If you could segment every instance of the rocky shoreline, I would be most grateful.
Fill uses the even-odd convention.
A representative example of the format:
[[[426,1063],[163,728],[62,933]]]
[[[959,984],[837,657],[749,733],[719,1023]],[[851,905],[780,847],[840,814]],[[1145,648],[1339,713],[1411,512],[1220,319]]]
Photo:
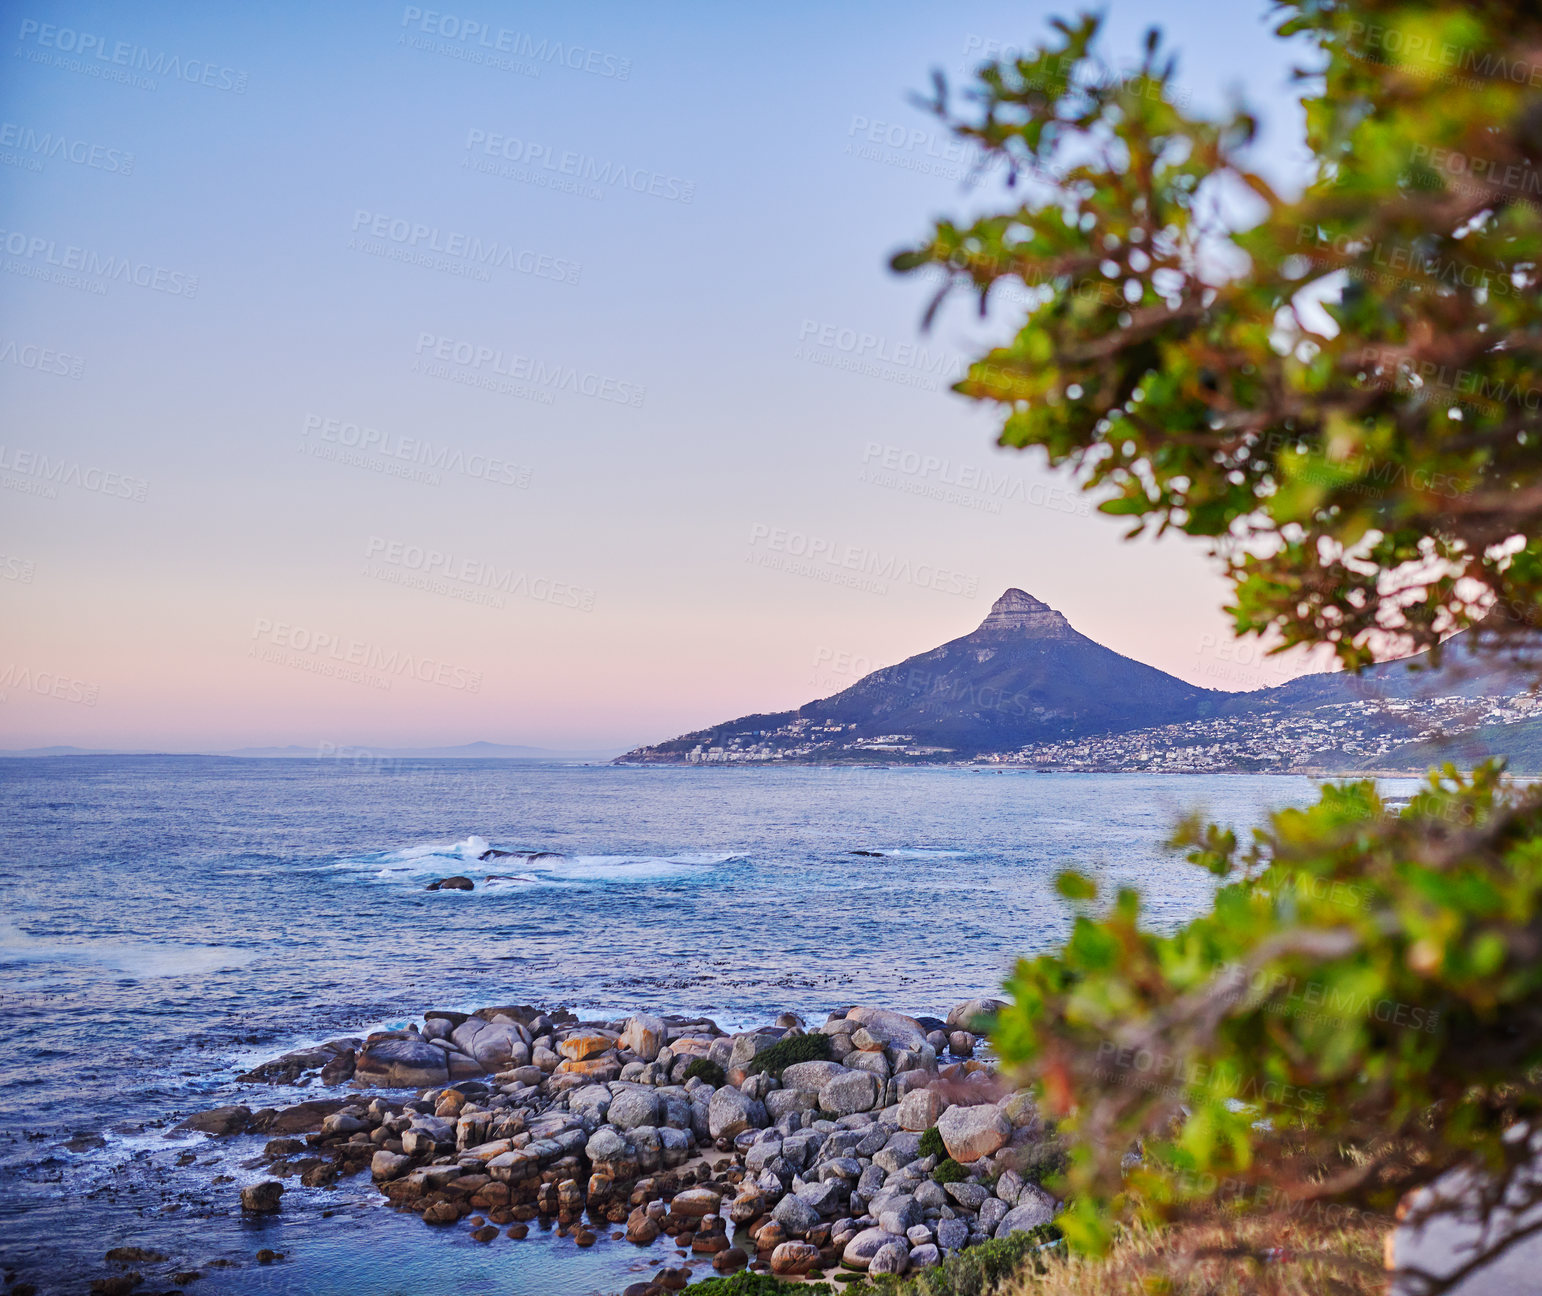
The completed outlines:
[[[281,1211],[286,1178],[317,1188],[366,1171],[391,1204],[435,1227],[464,1227],[478,1243],[524,1238],[534,1220],[587,1247],[603,1233],[647,1248],[667,1234],[678,1249],[678,1262],[627,1288],[625,1296],[649,1296],[683,1287],[704,1267],[723,1275],[747,1268],[791,1279],[825,1276],[838,1282],[925,1269],[966,1248],[1017,1233],[1045,1232],[1059,1205],[1037,1182],[1060,1154],[1028,1096],[1011,1091],[981,1052],[980,1030],[999,1002],[976,998],[937,1018],[855,1004],[815,1026],[788,1012],[765,1026],[728,1034],[709,1019],[637,1015],[604,1023],[520,1005],[425,1013],[422,1024],[288,1053],[241,1076],[251,1083],[354,1085],[358,1097],[313,1099],[282,1108],[223,1107],[190,1117],[177,1128],[217,1136],[269,1133],[260,1161],[270,1177],[241,1190],[242,1209],[256,1215]]]

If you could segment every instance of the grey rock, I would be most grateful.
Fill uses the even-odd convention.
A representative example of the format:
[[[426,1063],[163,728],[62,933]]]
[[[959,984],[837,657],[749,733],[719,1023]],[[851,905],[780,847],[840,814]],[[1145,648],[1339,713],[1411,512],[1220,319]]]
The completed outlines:
[[[772,1211],[772,1217],[782,1224],[790,1236],[801,1237],[820,1223],[820,1214],[814,1207],[796,1195],[786,1195]]]
[[[944,1252],[955,1252],[964,1246],[970,1236],[968,1227],[962,1220],[945,1218],[938,1221],[935,1232],[938,1244]]]
[[[767,1034],[747,1033],[733,1037],[725,1069],[730,1070],[740,1070],[747,1067],[754,1058],[777,1041],[779,1037]]]
[[[781,1080],[782,1090],[796,1090],[818,1093],[829,1080],[848,1073],[850,1069],[834,1062],[820,1060],[792,1064],[783,1070]]]
[[[910,1227],[923,1222],[923,1209],[912,1196],[901,1196],[889,1199],[887,1204],[876,1210],[875,1217],[880,1227],[893,1234],[904,1234]]]
[[[936,1124],[943,1111],[943,1099],[937,1091],[920,1087],[904,1095],[899,1102],[899,1120],[902,1128],[911,1131],[922,1132]]]
[[[769,1122],[764,1104],[729,1086],[724,1086],[713,1093],[708,1106],[708,1133],[714,1139],[722,1137],[732,1138],[749,1129],[762,1128]]]
[[[430,1042],[416,1037],[405,1039],[388,1039],[369,1045],[357,1056],[354,1080],[360,1083],[393,1088],[421,1088],[448,1083],[449,1078],[445,1052]]]
[[[995,1188],[996,1195],[1009,1205],[1016,1205],[1019,1195],[1024,1185],[1024,1181],[1017,1171],[1009,1169],[1002,1173],[997,1182]]]
[[[961,1163],[969,1163],[990,1155],[1006,1143],[1013,1128],[998,1108],[993,1105],[954,1106],[942,1113],[937,1122],[937,1127],[949,1155]]]
[[[757,1174],[772,1160],[783,1154],[783,1140],[773,1137],[769,1138],[763,1137],[750,1147],[745,1157],[745,1170],[752,1175]]]
[[[808,1091],[784,1088],[767,1092],[764,1102],[771,1119],[779,1122],[788,1115],[814,1109],[817,1105],[817,1091]]]
[[[830,1179],[818,1182],[801,1184],[794,1189],[795,1195],[812,1207],[822,1216],[828,1216],[845,1209],[849,1199],[849,1190],[840,1179]]]
[[[877,1102],[881,1091],[878,1082],[874,1076],[864,1071],[852,1071],[828,1080],[819,1091],[820,1108],[824,1111],[841,1116],[870,1110]]]
[[[988,1234],[994,1234],[995,1229],[1006,1215],[1010,1208],[1006,1202],[997,1196],[987,1197],[980,1207],[978,1222],[980,1230]]]
[[[633,1089],[620,1092],[614,1096],[609,1106],[608,1117],[610,1124],[622,1130],[631,1130],[645,1125],[656,1126],[659,1122],[662,1104],[656,1091],[647,1089]]]
[[[242,1207],[245,1211],[255,1214],[269,1214],[279,1212],[281,1205],[280,1199],[285,1185],[275,1180],[266,1180],[246,1187],[241,1190],[240,1196]]]
[[[915,1270],[934,1267],[941,1263],[941,1253],[936,1245],[928,1243],[913,1248],[910,1253],[910,1269]]]
[[[925,1180],[916,1188],[915,1198],[924,1208],[939,1209],[947,1204],[948,1198],[941,1185],[929,1180]]]
[[[1018,1204],[1006,1213],[995,1229],[994,1236],[999,1238],[1008,1236],[1012,1233],[1029,1231],[1051,1221],[1057,1212],[1054,1201],[1049,1195],[1035,1185],[1025,1185],[1019,1197]]]
[[[905,1241],[897,1239],[880,1247],[869,1262],[868,1271],[873,1274],[904,1274],[909,1266],[910,1255],[909,1248]]]
[[[884,1246],[896,1243],[904,1245],[903,1239],[878,1227],[870,1227],[861,1230],[844,1246],[841,1259],[848,1266],[859,1269],[868,1269],[873,1258]]]
[[[973,1030],[977,1019],[993,1017],[1000,1009],[1006,1006],[1004,1001],[991,998],[977,998],[965,1002],[953,1008],[947,1016],[946,1023],[949,1030],[960,1029]]]
[[[945,1190],[949,1196],[966,1210],[978,1211],[990,1194],[982,1184],[965,1181],[945,1184]]]

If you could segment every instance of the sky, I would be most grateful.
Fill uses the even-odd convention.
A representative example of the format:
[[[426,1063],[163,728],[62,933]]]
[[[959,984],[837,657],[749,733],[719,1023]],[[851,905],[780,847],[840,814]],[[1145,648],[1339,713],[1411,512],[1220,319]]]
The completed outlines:
[[[1228,635],[1224,585],[1199,544],[1179,539],[1131,543],[1034,453],[998,450],[989,414],[946,390],[978,328],[961,304],[921,333],[927,287],[886,270],[892,252],[980,200],[950,140],[909,99],[939,69],[957,84],[982,57],[1040,39],[1058,8],[1038,3],[534,4],[50,4],[0,6],[0,749],[56,745],[177,751],[285,744],[388,747],[490,741],[565,749],[624,748],[751,712],[794,707],[975,627],[1004,588],[1028,589],[1098,642],[1201,685],[1239,690],[1279,683],[1291,673]],[[1148,24],[1164,29],[1192,107],[1218,111],[1240,93],[1265,117],[1260,164],[1286,181],[1303,165],[1290,49],[1270,33],[1266,5],[1114,0],[1105,49],[1116,64],[1133,59]],[[854,580],[829,554],[852,554],[901,578]]]

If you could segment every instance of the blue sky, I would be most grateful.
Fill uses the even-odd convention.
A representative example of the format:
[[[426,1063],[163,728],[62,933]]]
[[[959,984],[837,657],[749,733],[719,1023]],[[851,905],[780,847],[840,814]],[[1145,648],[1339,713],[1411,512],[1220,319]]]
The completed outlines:
[[[216,748],[269,743],[631,745],[742,713],[795,705],[973,627],[1006,586],[1030,589],[1099,641],[1199,683],[1238,689],[1278,682],[1278,669],[1226,644],[1222,586],[1198,549],[1176,541],[1131,546],[1031,456],[995,451],[989,419],[946,391],[942,373],[974,334],[962,309],[921,338],[922,287],[890,275],[886,257],[938,216],[974,203],[937,127],[906,99],[939,67],[956,83],[982,54],[1038,39],[1055,10],[1038,4],[534,5],[120,5],[6,4],[0,27],[0,485],[0,744]],[[1264,165],[1287,181],[1301,161],[1288,48],[1271,36],[1265,5],[1111,4],[1107,52],[1127,61],[1154,22],[1179,52],[1182,84],[1201,108],[1243,92],[1265,117]],[[851,548],[922,576],[854,589],[787,560]]]

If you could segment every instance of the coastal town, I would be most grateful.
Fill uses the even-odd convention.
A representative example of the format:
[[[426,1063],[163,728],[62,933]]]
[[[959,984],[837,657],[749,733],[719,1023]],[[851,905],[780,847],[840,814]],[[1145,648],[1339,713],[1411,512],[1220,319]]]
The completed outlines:
[[[1524,693],[1518,696],[1363,699],[1309,708],[1241,712],[1126,732],[1066,738],[997,752],[964,752],[922,742],[905,733],[856,738],[857,725],[799,718],[777,728],[728,734],[715,744],[698,743],[681,757],[686,764],[831,763],[922,763],[1000,766],[1074,772],[1167,772],[1182,773],[1344,771],[1374,767],[1378,761],[1412,744],[1452,742],[1487,726],[1512,724],[1534,718],[1542,709],[1542,698]]]

